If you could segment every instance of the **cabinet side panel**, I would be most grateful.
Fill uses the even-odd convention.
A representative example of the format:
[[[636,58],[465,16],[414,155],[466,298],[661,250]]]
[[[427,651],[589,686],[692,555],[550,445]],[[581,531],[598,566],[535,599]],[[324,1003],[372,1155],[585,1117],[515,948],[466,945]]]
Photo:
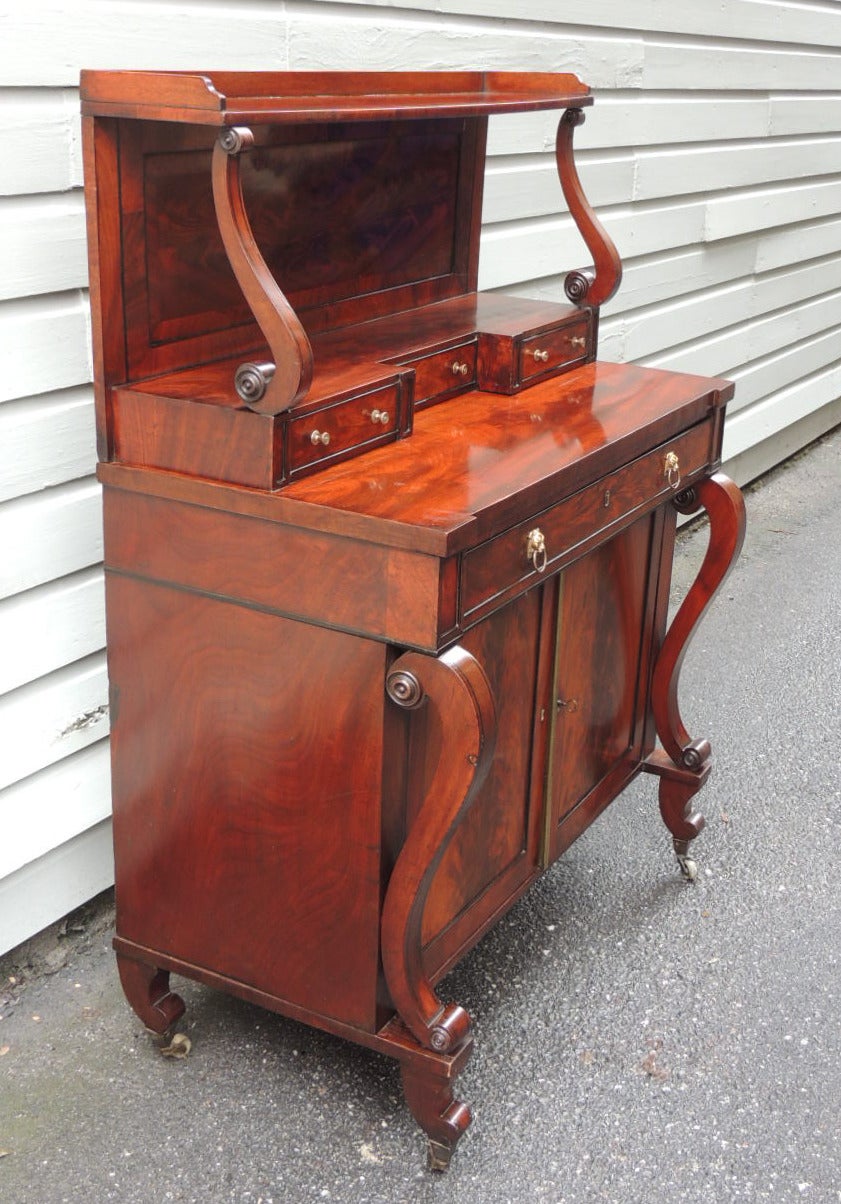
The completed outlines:
[[[112,747],[118,935],[313,1011],[369,1030],[374,1026],[378,938],[380,791],[382,748],[384,646],[353,636],[320,629],[190,593],[108,574],[109,657],[113,703]]]
[[[119,202],[120,192],[117,127],[112,119],[84,117],[82,124],[88,252],[98,456],[103,462],[111,459],[113,451],[109,388],[126,379],[126,352],[122,286],[122,247]]]

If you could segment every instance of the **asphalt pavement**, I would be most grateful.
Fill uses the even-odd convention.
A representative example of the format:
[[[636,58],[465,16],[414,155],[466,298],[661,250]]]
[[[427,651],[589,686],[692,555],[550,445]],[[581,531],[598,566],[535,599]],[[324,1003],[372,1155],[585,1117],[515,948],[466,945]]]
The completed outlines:
[[[711,739],[717,764],[700,797],[708,826],[694,847],[701,872],[692,885],[680,877],[656,805],[656,780],[642,777],[595,823],[443,984],[440,994],[467,1007],[474,1021],[477,1046],[458,1086],[475,1117],[445,1176],[424,1170],[425,1140],[402,1102],[396,1064],[381,1056],[181,979],[175,985],[189,1006],[181,1027],[193,1043],[186,1060],[166,1059],[123,1000],[110,948],[112,909],[108,895],[0,962],[0,1199],[6,1204],[223,1204],[297,1204],[303,1202],[457,1204],[624,1204],[841,1201],[841,877],[839,855],[841,828],[841,431],[836,431],[747,490],[749,528],[743,556],[694,640],[682,678],[682,712],[693,735]],[[679,539],[674,597],[686,590],[703,553],[707,531],[698,525]]]

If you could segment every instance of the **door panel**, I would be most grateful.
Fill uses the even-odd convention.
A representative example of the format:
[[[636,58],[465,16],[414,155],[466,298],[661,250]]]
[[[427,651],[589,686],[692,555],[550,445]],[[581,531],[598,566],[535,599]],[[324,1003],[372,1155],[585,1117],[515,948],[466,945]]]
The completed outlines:
[[[423,933],[427,964],[432,974],[457,951],[471,944],[489,916],[536,872],[539,837],[539,797],[532,806],[532,753],[535,730],[543,591],[537,588],[483,621],[460,641],[482,666],[489,680],[497,710],[497,734],[495,754],[490,770],[470,811],[447,850],[433,882],[424,915]],[[410,813],[421,782],[410,785]]]
[[[632,774],[638,754],[641,699],[640,670],[650,636],[648,614],[652,518],[648,516],[568,568],[561,577],[560,590],[553,732],[550,743],[547,810],[548,861],[553,860],[587,824],[574,822],[564,831],[564,822],[586,801],[587,822],[615,795],[617,782]]]

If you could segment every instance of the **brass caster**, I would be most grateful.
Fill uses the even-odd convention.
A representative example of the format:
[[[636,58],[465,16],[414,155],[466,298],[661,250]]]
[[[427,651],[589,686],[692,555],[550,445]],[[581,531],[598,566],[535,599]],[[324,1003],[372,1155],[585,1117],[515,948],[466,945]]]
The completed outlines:
[[[682,874],[688,881],[693,882],[697,879],[698,873],[698,867],[696,862],[688,854],[690,842],[691,841],[675,838],[673,842],[674,851]]]
[[[697,879],[698,873],[697,863],[693,859],[681,854],[677,854],[677,860],[682,874],[688,881],[693,882]]]
[[[429,1139],[427,1149],[427,1169],[431,1171],[445,1172],[449,1167],[454,1147],[452,1145]]]

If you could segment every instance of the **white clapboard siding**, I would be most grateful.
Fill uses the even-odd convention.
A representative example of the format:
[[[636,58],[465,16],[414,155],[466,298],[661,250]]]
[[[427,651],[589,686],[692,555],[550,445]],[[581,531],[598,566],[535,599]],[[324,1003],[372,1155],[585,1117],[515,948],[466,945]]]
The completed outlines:
[[[95,467],[95,430],[93,393],[89,385],[0,404],[0,502],[93,474]]]
[[[693,43],[681,38],[658,38],[645,41],[644,63],[640,85],[648,89],[712,89],[732,87],[735,80],[741,90],[798,90],[837,89],[841,57],[838,50],[828,53],[818,48],[801,46],[796,48],[766,43],[750,47],[720,42]]]
[[[794,221],[836,215],[841,209],[841,179],[769,189],[754,189],[711,197],[680,198],[670,203],[660,202],[602,210],[600,217],[625,261],[644,255],[780,226]],[[495,288],[510,284],[519,271],[519,279],[560,274],[581,258],[583,244],[571,219],[544,218],[521,223],[501,223],[486,229],[483,236],[480,287]],[[749,223],[752,211],[755,215],[754,224]]]
[[[547,218],[521,223],[506,223],[488,228],[483,235],[479,282],[481,288],[499,288],[527,278],[564,273],[571,266],[581,266],[590,261],[584,244],[571,218],[557,220]],[[669,205],[663,204],[634,207],[618,206],[600,214],[603,223],[624,259],[703,242],[707,203],[702,199],[692,199]]]
[[[841,249],[841,217],[833,217],[806,224],[797,223],[771,231],[765,232],[755,241],[756,251],[755,267],[757,271],[764,271],[800,261],[805,261],[828,255]]]
[[[626,360],[637,360],[660,353],[665,348],[709,333],[779,308],[794,309],[798,301],[812,297],[816,293],[829,293],[841,289],[841,254],[830,259],[766,274],[673,301],[614,316],[605,320],[600,335],[606,349],[611,346],[610,357]]]
[[[427,14],[402,11],[389,16],[388,22],[373,21],[364,8],[315,5],[290,8],[288,17],[289,69],[328,69],[339,61],[372,64],[391,70],[405,69],[408,63],[423,64],[435,69],[458,69],[478,65],[487,70],[514,69],[524,71],[568,71],[584,77],[593,88],[624,88],[640,86],[644,61],[644,40],[635,34],[574,29],[548,25],[537,31],[528,21],[489,21],[476,17],[453,20],[443,25],[432,22]]]
[[[841,326],[823,332],[818,336],[795,344],[744,366],[731,368],[729,374],[736,384],[738,403],[733,409],[733,414],[786,386],[817,373],[841,360]]]
[[[4,833],[0,846],[0,879],[48,853],[57,845],[73,839],[80,830],[90,828],[108,818],[110,813],[110,776],[108,741],[101,740],[0,791],[0,829]]]
[[[585,123],[575,134],[575,147],[585,150],[664,145],[694,145],[703,141],[746,140],[775,136],[837,134],[841,126],[841,94],[823,94],[819,98],[790,95],[771,97],[764,93],[731,96],[719,90],[696,93],[612,91],[595,90],[596,107],[585,111]],[[492,155],[513,155],[553,150],[558,120],[557,113],[534,113],[491,118],[489,126],[488,152]]]
[[[0,362],[4,366],[0,378],[0,402],[86,383],[92,379],[89,330],[90,326],[90,312],[86,294],[71,292],[0,302]]]
[[[742,454],[753,444],[770,438],[785,428],[825,406],[837,401],[841,395],[841,362],[837,362],[828,368],[799,381],[795,384],[764,398],[749,408],[735,413],[725,431],[724,459]]]
[[[605,0],[598,4],[588,0],[565,0],[562,5],[555,0],[530,0],[520,10],[523,17],[544,27],[563,22],[564,26],[577,25],[710,36],[718,40],[723,37],[781,42],[799,42],[837,47],[841,42],[841,13],[825,6],[817,13],[813,4],[775,2],[759,3],[754,0],[719,0],[715,5],[694,0]],[[421,0],[364,0],[369,6],[400,7],[438,13],[470,16],[478,12],[487,17],[510,19],[513,14],[510,0]],[[335,3],[357,3],[361,0],[334,0]]]
[[[287,66],[285,5],[205,2],[182,3],[172,0],[83,0],[39,0],[35,3],[15,5],[15,18],[5,32],[4,53],[0,62],[0,86],[77,86],[80,68],[121,69],[155,68],[176,70],[214,67],[240,70],[257,69],[283,69]]]
[[[78,94],[75,89],[42,89],[26,87],[10,89],[0,88],[0,120],[2,124],[4,148],[0,161],[0,196],[23,194],[30,195],[63,191],[82,184],[82,172]]]
[[[101,650],[105,642],[104,590],[101,567],[97,565],[0,601],[0,629],[4,634],[4,653],[0,661],[0,696],[25,684]]]
[[[108,692],[104,652],[99,652],[53,673],[43,682],[38,680],[0,697],[0,790],[101,739],[108,731]]]
[[[0,949],[9,950],[113,884],[113,854],[110,818],[81,832],[70,840],[58,845],[42,857],[23,866],[19,870],[0,880]]]
[[[841,292],[835,292],[792,307],[786,307],[756,320],[742,322],[707,339],[693,341],[660,355],[647,357],[645,362],[652,366],[678,371],[723,375],[733,371],[739,366],[771,354],[782,346],[789,345],[825,332],[831,332],[841,324]],[[738,395],[731,404],[731,412],[742,403]]]
[[[81,288],[87,285],[87,263],[84,204],[81,192],[76,190],[68,194],[0,198],[0,300]]]
[[[583,152],[578,157],[578,170],[588,198],[595,207],[619,204],[632,200],[655,201],[667,197],[742,187],[750,188],[755,180],[793,180],[805,177],[813,178],[841,173],[841,136],[833,138],[798,140],[769,140],[751,145],[718,144],[689,150],[683,148],[629,155]],[[525,163],[522,156],[495,161],[488,171],[485,188],[483,215],[485,222],[493,223],[557,213],[564,206],[554,154]],[[802,194],[794,191],[792,203],[798,215],[802,206]],[[754,194],[747,194],[748,206],[754,199]],[[822,211],[833,212],[831,205]]]
[[[728,466],[743,483],[841,420],[841,3],[818,0],[520,0],[250,0],[29,0],[13,0],[0,14],[0,112],[5,138],[0,174],[0,940],[0,953],[107,886],[111,880],[100,496],[96,485],[77,82],[81,67],[211,69],[489,69],[573,71],[592,87],[597,102],[575,137],[581,179],[624,258],[624,283],[601,317],[601,355],[683,371],[730,376],[738,387],[724,436]],[[557,113],[534,113],[491,119],[479,286],[563,301],[563,275],[591,259],[562,202],[554,159]]]
[[[101,492],[95,479],[84,479],[0,504],[0,546],[5,550],[0,560],[0,598],[4,598],[97,563],[102,560]]]

